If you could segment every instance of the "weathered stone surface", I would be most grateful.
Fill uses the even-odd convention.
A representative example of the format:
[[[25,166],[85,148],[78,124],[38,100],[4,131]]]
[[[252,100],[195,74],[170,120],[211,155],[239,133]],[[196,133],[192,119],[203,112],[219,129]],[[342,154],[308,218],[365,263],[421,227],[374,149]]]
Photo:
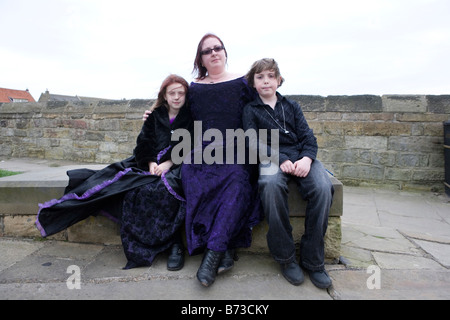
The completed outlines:
[[[96,217],[90,217],[74,225],[67,229],[68,239],[70,242],[91,243],[114,244],[121,244],[120,232],[118,224],[102,216]]]
[[[341,252],[341,241],[342,237],[341,224],[341,217],[330,217],[328,221],[328,228],[324,239],[325,245],[325,259],[329,262],[335,262],[339,259]],[[270,253],[267,244],[266,236],[268,229],[268,225],[266,221],[264,221],[253,228],[253,239],[251,247],[244,250],[255,253]],[[305,217],[291,217],[292,232],[294,240],[297,246],[300,244],[302,235],[304,234],[304,229]]]
[[[326,102],[326,111],[339,111],[368,112],[382,112],[382,102],[381,97],[372,95],[359,95],[355,96],[328,96]]]
[[[382,97],[383,105],[383,109],[389,112],[406,112],[423,113],[427,111],[427,102],[425,96],[413,95],[384,95]]]
[[[443,122],[450,119],[450,95],[384,95],[330,96],[326,97],[309,95],[290,95],[289,98],[299,103],[310,126],[314,131],[319,147],[319,158],[342,181],[350,181],[354,184],[378,183],[376,184],[416,185],[425,169],[434,172],[444,169],[443,152]],[[154,100],[134,99],[127,100],[80,102],[57,101],[53,102],[0,104],[0,157],[31,157],[43,159],[72,160],[86,162],[112,163],[129,157],[132,153],[142,125],[142,114]],[[444,188],[440,175],[432,174],[423,187],[435,190]],[[368,164],[376,165],[376,179],[366,175]],[[411,175],[386,175],[387,172],[405,172],[411,170]],[[407,154],[416,154],[418,159],[407,159]]]

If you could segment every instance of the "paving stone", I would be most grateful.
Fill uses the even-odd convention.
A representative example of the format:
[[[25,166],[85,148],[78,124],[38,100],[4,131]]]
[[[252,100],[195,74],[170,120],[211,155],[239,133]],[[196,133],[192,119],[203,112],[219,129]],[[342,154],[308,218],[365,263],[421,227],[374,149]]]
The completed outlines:
[[[450,268],[450,244],[445,244],[427,241],[419,240],[414,240],[415,244],[416,243],[424,250],[428,253],[432,255],[437,261],[443,265],[448,268]]]

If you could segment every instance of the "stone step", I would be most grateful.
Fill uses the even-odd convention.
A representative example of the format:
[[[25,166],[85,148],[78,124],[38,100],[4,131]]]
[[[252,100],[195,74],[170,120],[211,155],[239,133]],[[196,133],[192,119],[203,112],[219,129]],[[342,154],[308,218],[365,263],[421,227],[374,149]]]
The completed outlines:
[[[0,179],[0,236],[13,237],[33,237],[40,238],[40,234],[34,224],[38,210],[38,204],[54,199],[60,198],[63,194],[68,181],[66,171],[77,167],[60,167],[32,173],[28,172],[20,175]],[[49,238],[73,242],[113,244],[121,244],[120,234],[118,225],[105,217],[100,216],[89,218]],[[328,261],[339,259],[341,239],[341,217],[343,213],[343,185],[336,177],[330,176],[335,192],[330,213],[328,228],[325,238],[325,254]],[[304,231],[304,224],[306,203],[301,197],[293,181],[289,186],[290,191],[289,202],[294,239],[298,244]],[[264,221],[254,228],[252,246],[244,250],[256,253],[268,253],[266,237],[268,224]],[[101,169],[105,165],[92,165],[90,169]]]

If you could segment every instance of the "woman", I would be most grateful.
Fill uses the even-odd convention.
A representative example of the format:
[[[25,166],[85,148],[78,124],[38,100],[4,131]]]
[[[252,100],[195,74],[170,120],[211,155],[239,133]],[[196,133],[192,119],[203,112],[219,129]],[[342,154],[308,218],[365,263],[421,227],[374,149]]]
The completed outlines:
[[[196,148],[203,152],[211,142],[202,141],[193,148],[191,164],[182,163],[181,177],[186,200],[186,235],[189,254],[204,252],[203,259],[196,276],[202,285],[209,286],[214,282],[216,275],[233,267],[234,248],[251,246],[252,227],[261,221],[261,217],[257,187],[256,172],[253,166],[237,164],[235,151],[235,161],[231,165],[227,159],[226,164],[216,163],[211,164],[195,163],[194,154]],[[227,129],[242,129],[242,111],[247,102],[253,100],[254,92],[243,77],[230,73],[226,70],[227,52],[221,39],[214,34],[206,34],[201,40],[198,46],[194,66],[197,77],[190,87],[189,96],[189,103],[194,121],[201,121],[203,134],[207,129],[218,129],[225,138]]]

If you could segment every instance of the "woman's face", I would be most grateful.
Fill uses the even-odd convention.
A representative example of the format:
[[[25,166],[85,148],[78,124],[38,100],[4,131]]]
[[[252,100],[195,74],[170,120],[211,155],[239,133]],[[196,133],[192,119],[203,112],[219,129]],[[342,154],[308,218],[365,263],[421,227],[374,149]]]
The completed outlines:
[[[170,109],[171,110],[176,111],[180,109],[185,103],[186,94],[185,89],[183,85],[179,83],[174,83],[168,86],[167,85],[166,91],[165,98],[167,102]]]
[[[215,69],[219,71],[225,68],[227,58],[226,57],[225,51],[221,43],[218,39],[214,37],[210,37],[205,40],[202,46],[202,51],[205,51],[209,49],[217,49],[215,50],[210,50],[210,53],[206,54],[202,54],[202,63],[204,67],[208,70],[208,73]]]

